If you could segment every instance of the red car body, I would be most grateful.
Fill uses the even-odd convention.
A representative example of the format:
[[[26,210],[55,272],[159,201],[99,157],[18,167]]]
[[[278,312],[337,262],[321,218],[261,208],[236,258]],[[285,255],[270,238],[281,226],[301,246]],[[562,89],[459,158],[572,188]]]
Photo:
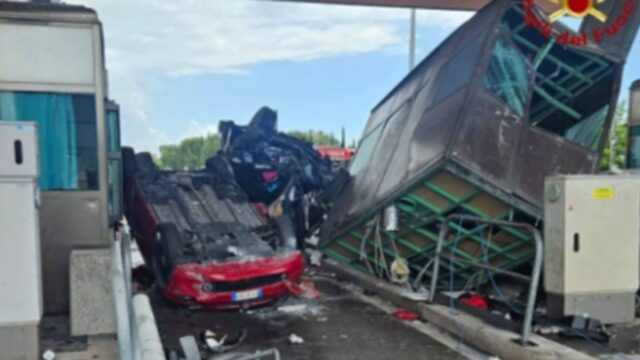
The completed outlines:
[[[304,270],[304,258],[301,252],[296,250],[278,252],[268,256],[218,262],[192,263],[182,263],[174,267],[161,291],[165,298],[174,303],[193,308],[203,308],[215,310],[227,310],[253,307],[273,303],[287,293],[290,285],[298,281]],[[146,196],[140,180],[135,177],[129,177],[125,184],[125,212],[146,264],[151,265],[154,261],[157,228],[161,222],[157,213],[157,205]]]
[[[200,305],[213,310],[224,310],[253,307],[267,304],[276,300],[288,293],[289,284],[298,281],[304,269],[303,255],[298,250],[282,256],[271,257],[241,262],[232,262],[220,264],[187,264],[177,266],[172,274],[169,282],[163,293],[166,298],[175,303],[187,306],[196,306]],[[233,297],[239,294],[249,294],[250,298],[238,299]],[[207,291],[205,284],[211,284],[213,291]]]

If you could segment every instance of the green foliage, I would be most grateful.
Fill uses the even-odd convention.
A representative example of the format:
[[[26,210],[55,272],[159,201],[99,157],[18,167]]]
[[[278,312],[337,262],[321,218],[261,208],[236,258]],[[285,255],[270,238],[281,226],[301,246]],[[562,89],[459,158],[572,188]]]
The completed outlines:
[[[316,131],[312,130],[308,131],[302,131],[294,130],[287,132],[287,135],[306,141],[315,145],[326,146],[340,146],[340,140],[332,134],[321,131]]]
[[[627,132],[627,107],[625,102],[621,102],[616,109],[613,122],[614,123],[613,134],[613,147],[614,151],[613,155],[615,167],[622,168],[626,168],[627,139],[628,141]],[[610,168],[611,150],[611,141],[607,141],[607,143],[601,157],[601,170],[607,170]]]
[[[218,134],[210,134],[200,137],[188,138],[182,141],[177,145],[164,145],[160,146],[160,156],[156,161],[159,167],[165,169],[183,170],[188,169],[192,170],[202,168],[206,160],[217,152],[220,146],[220,138]]]
[[[208,158],[216,154],[220,147],[220,138],[218,134],[209,134],[205,136],[189,138],[183,140],[177,145],[164,145],[160,146],[160,155],[155,160],[159,167],[163,169],[168,169],[181,170],[188,169],[192,170],[202,168]],[[316,145],[339,146],[340,142],[334,135],[320,131],[291,131],[286,134],[307,141]]]

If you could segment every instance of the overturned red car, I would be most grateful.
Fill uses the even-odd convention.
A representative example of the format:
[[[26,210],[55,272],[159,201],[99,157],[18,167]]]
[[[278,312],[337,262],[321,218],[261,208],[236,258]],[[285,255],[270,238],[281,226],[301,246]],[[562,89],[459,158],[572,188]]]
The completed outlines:
[[[129,223],[146,263],[152,266],[158,287],[166,298],[174,303],[194,308],[205,308],[217,310],[245,308],[272,303],[287,293],[289,288],[299,279],[304,269],[303,256],[297,248],[297,241],[291,221],[285,217],[267,220],[232,181],[221,181],[219,177],[206,170],[185,172],[158,170],[148,153],[134,154],[133,150],[124,148],[123,159],[125,178],[125,212]]]
[[[159,170],[148,153],[137,154],[130,148],[122,148],[125,191],[125,214],[146,263],[152,266],[157,286],[168,300],[180,305],[213,309],[237,309],[272,303],[287,293],[308,295],[314,292],[297,283],[304,270],[303,239],[316,231],[325,214],[348,180],[346,171],[333,168],[330,160],[316,152],[310,144],[277,131],[277,112],[263,106],[246,126],[239,126],[229,121],[220,122],[221,147],[217,154],[209,158],[202,169],[193,171]]]

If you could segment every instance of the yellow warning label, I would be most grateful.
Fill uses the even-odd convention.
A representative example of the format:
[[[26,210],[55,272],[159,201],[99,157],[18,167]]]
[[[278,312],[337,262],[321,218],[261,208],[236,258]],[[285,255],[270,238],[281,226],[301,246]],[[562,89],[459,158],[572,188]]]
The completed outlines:
[[[592,194],[594,199],[601,200],[605,200],[612,199],[614,196],[614,191],[612,187],[597,187],[593,189],[593,193]]]

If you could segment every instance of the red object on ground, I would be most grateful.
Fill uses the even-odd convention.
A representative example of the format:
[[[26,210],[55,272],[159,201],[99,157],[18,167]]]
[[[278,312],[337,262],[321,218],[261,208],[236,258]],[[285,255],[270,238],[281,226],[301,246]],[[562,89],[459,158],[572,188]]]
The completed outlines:
[[[321,297],[312,280],[306,279],[299,282],[300,283],[288,282],[286,283],[289,293],[296,298],[312,300],[317,300]]]
[[[402,320],[406,320],[410,321],[417,320],[420,318],[418,314],[402,308],[398,308],[394,313],[394,316]]]
[[[469,296],[460,298],[460,301],[470,306],[478,309],[485,310],[489,307],[485,298],[481,296],[473,295],[475,296]]]
[[[302,274],[304,267],[303,255],[298,251],[284,255],[240,262],[229,262],[218,264],[186,264],[176,266],[163,293],[170,301],[187,306],[201,306],[213,310],[229,310],[253,307],[271,303],[287,293],[289,284],[297,281]]]

